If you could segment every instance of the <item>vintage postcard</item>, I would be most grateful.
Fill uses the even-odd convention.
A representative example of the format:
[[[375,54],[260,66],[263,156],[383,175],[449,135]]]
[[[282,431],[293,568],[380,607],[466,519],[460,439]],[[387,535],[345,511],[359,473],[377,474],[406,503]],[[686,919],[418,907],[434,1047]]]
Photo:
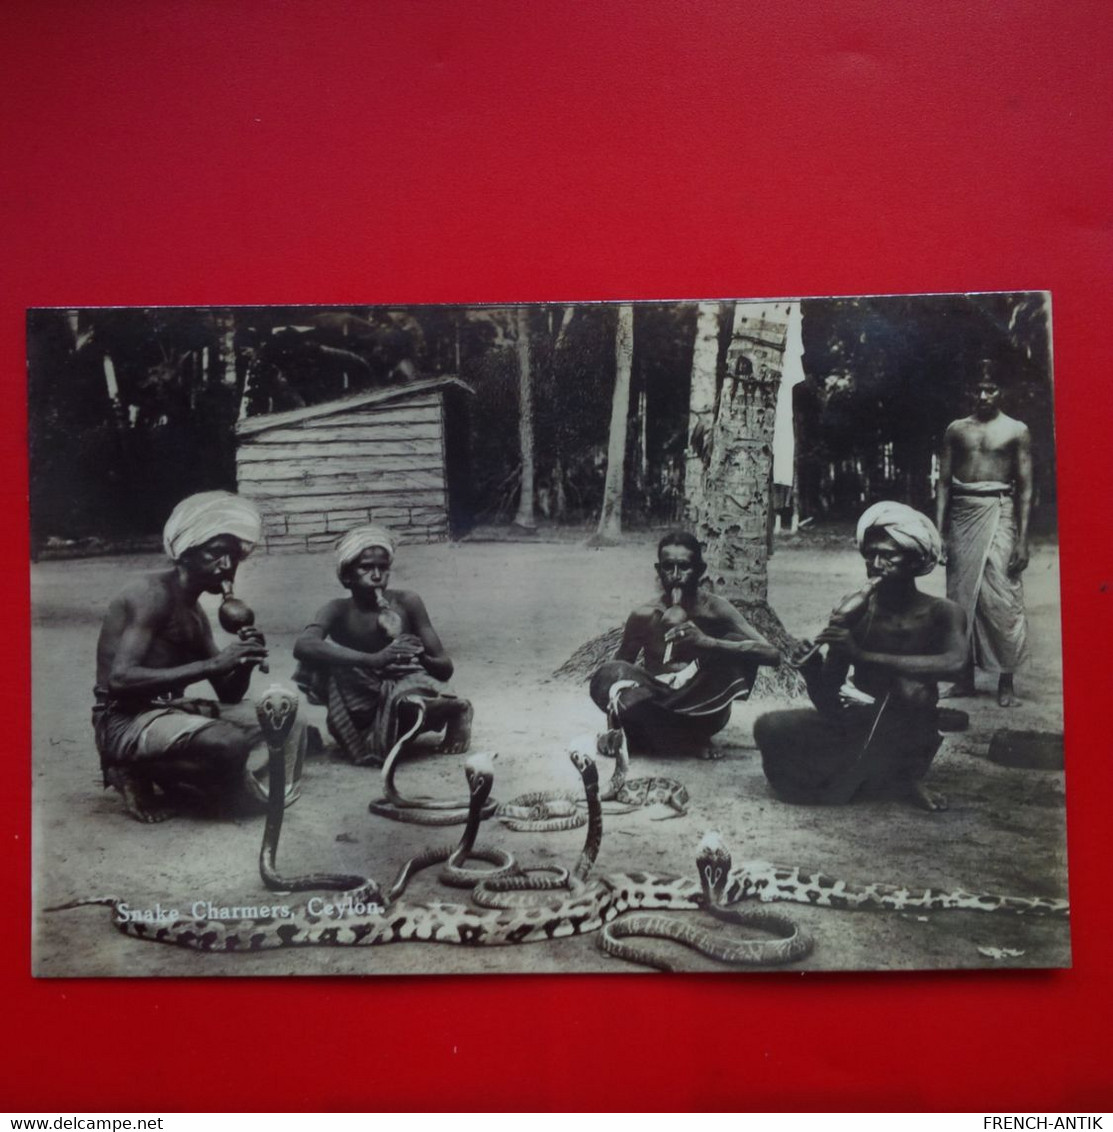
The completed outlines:
[[[1070,966],[1050,295],[1026,292],[737,301],[431,306],[32,309],[28,314],[34,805],[33,973],[46,977],[925,969]]]

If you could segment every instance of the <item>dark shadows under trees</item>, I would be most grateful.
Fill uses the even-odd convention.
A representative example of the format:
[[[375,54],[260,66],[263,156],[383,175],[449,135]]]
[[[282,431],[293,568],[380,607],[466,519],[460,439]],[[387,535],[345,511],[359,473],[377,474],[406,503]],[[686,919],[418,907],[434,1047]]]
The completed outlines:
[[[270,307],[35,310],[28,312],[29,441],[32,536],[36,551],[52,540],[117,540],[156,535],[173,504],[191,491],[235,487],[235,422],[242,417],[309,405],[417,377],[457,374],[476,391],[457,427],[467,466],[457,470],[467,498],[453,529],[461,532],[477,522],[509,524],[521,511],[522,454],[519,441],[520,367],[514,308],[445,307]],[[984,357],[996,361],[1005,392],[1004,409],[1031,429],[1036,469],[1033,531],[1054,528],[1055,490],[1049,318],[1041,294],[993,294],[803,300],[804,382],[796,387],[797,513],[816,520],[853,518],[875,499],[893,496],[927,508],[934,490],[935,453],[946,424],[967,411],[963,390]],[[616,307],[602,303],[526,307],[532,384],[534,512],[540,522],[586,526],[597,521],[602,501],[615,366]],[[697,319],[696,303],[635,303],[622,506],[623,525],[633,528],[683,522],[690,391]],[[723,336],[728,336],[733,304],[721,303]]]

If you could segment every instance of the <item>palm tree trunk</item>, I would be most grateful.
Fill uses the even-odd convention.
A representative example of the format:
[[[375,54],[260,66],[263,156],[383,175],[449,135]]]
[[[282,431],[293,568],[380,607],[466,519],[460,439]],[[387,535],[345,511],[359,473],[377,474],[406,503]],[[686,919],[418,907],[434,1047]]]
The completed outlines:
[[[689,408],[688,443],[686,452],[684,486],[686,520],[694,526],[698,523],[702,498],[703,479],[714,414],[719,343],[720,320],[722,316],[722,303],[703,302],[698,305],[697,326],[693,354]]]
[[[788,323],[782,304],[739,304],[737,308],[727,358],[727,370],[712,429],[710,456],[702,484],[702,504],[698,528],[715,591],[737,604],[765,603],[767,592],[773,435]]]
[[[726,362],[727,373],[707,432],[706,471],[700,481],[702,503],[698,530],[714,591],[734,603],[759,633],[784,654],[797,645],[767,602],[768,525],[770,518],[773,427],[787,330],[784,304],[737,304]],[[582,679],[613,654],[623,634],[622,626],[611,628],[580,647],[556,673]],[[795,670],[785,664],[777,668],[761,668],[754,696],[772,695],[802,696],[803,684]],[[697,340],[703,333],[712,389],[719,346],[711,332],[711,312],[702,312],[704,325],[697,330]],[[611,446],[608,467],[608,484],[615,453],[615,418],[612,414]],[[604,542],[598,533],[590,542],[596,546]],[[620,382],[616,380],[616,406]]]

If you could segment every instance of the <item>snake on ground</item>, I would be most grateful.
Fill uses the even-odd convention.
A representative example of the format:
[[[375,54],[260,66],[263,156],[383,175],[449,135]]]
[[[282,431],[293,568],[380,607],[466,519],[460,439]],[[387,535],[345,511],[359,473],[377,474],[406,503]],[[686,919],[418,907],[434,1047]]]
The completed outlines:
[[[412,738],[417,735],[425,724],[426,708],[424,701],[418,698],[413,701],[417,716],[410,728],[399,736],[384,761],[381,772],[383,787],[383,796],[370,802],[368,808],[372,814],[400,822],[433,826],[453,825],[467,822],[470,803],[468,799],[442,800],[425,796],[407,797],[398,790],[394,781],[403,747]],[[495,812],[497,804],[492,801],[484,801],[482,817],[488,817]]]
[[[593,753],[615,759],[615,768],[606,790],[599,795],[607,816],[621,815],[658,804],[666,806],[674,812],[669,817],[686,816],[689,799],[687,788],[676,779],[658,775],[629,779],[630,759],[623,732],[616,728],[599,734],[578,737],[570,746],[570,757],[576,752],[586,755]],[[588,819],[583,798],[570,792],[550,791],[535,791],[518,796],[500,805],[494,815],[510,829],[519,832],[552,832],[577,828],[586,824]]]
[[[1070,906],[1063,900],[912,889],[877,884],[855,885],[827,876],[760,862],[747,862],[735,871],[720,834],[706,834],[697,855],[698,879],[635,871],[590,877],[603,830],[597,770],[591,757],[578,753],[574,759],[584,781],[589,816],[587,841],[572,877],[558,879],[551,894],[538,879],[519,885],[514,880],[515,864],[505,855],[487,856],[475,850],[474,842],[490,788],[491,773],[481,756],[468,767],[471,796],[466,833],[454,850],[434,850],[407,861],[385,898],[348,901],[353,913],[313,914],[306,909],[289,913],[149,923],[121,915],[124,902],[115,897],[81,898],[47,911],[94,905],[110,905],[116,929],[131,937],[202,951],[234,952],[320,946],[371,946],[410,941],[487,946],[540,942],[600,931],[600,944],[609,954],[659,969],[671,969],[669,963],[628,940],[644,936],[666,938],[726,964],[766,967],[799,961],[812,951],[813,939],[788,919],[764,909],[744,910],[736,906],[744,900],[793,901],[814,906],[850,909],[962,909],[1066,916]],[[477,891],[499,902],[518,887],[541,895],[541,902],[490,907],[446,902],[412,902],[401,899],[411,877],[422,868],[443,861],[450,876],[459,869],[459,883],[474,883]],[[723,940],[693,925],[646,913],[704,911],[735,926],[779,933],[774,939]],[[266,830],[259,867],[269,888],[277,881],[286,891],[302,890],[307,881],[329,880],[319,887],[354,888],[330,874],[283,879],[272,872],[279,828]],[[465,867],[469,856],[494,862],[496,869],[480,879]],[[269,744],[272,762],[284,764],[281,746]],[[281,791],[272,789],[276,813],[281,813]]]

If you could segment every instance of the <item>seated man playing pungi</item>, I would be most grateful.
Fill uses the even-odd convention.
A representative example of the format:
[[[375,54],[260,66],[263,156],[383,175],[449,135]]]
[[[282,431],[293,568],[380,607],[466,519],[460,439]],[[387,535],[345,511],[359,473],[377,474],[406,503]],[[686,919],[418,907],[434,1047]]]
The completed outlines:
[[[929,810],[946,809],[945,799],[926,790],[922,782],[941,743],[937,722],[938,681],[960,670],[965,657],[966,617],[956,603],[921,593],[914,579],[932,572],[943,549],[937,529],[924,515],[901,503],[883,502],[870,507],[859,519],[856,540],[866,563],[867,586],[844,600],[816,641],[828,647],[825,659],[816,651],[799,667],[816,708],[763,714],[755,721],[754,736],[762,755],[764,773],[777,796],[790,803],[845,804],[861,792],[901,796]],[[846,682],[853,666],[853,684]]]
[[[709,743],[729,722],[732,701],[749,697],[759,665],[778,665],[780,654],[753,629],[731,603],[701,587],[700,582],[706,570],[699,541],[687,532],[675,531],[665,535],[658,544],[656,571],[662,588],[661,596],[630,613],[615,659],[602,665],[592,677],[590,692],[595,703],[607,713],[611,727],[623,729],[630,754],[695,755],[705,758],[719,757]]]
[[[470,741],[471,704],[455,695],[446,684],[453,672],[453,663],[433,627],[423,601],[415,592],[387,588],[394,557],[394,539],[385,527],[370,525],[351,530],[336,547],[336,576],[351,596],[333,599],[321,608],[297,639],[293,653],[299,664],[294,678],[312,703],[327,705],[327,726],[344,757],[359,765],[381,765],[399,738],[414,724],[400,720],[400,708],[411,704],[421,713],[420,730],[445,730],[442,751],[465,752]]]
[[[246,694],[253,669],[265,662],[267,652],[262,634],[253,627],[243,628],[227,647],[218,650],[206,612],[198,605],[201,593],[220,594],[260,537],[261,519],[252,502],[221,490],[191,495],[176,506],[163,529],[163,544],[171,568],[145,577],[124,589],[109,605],[98,640],[93,722],[105,783],[119,790],[129,814],[143,822],[161,821],[172,814],[174,801],[192,798],[225,807],[239,799],[249,754],[255,746],[265,750],[254,714],[223,705],[239,705]],[[220,700],[183,698],[185,687],[206,679]],[[304,729],[298,729],[288,742],[304,742]]]

